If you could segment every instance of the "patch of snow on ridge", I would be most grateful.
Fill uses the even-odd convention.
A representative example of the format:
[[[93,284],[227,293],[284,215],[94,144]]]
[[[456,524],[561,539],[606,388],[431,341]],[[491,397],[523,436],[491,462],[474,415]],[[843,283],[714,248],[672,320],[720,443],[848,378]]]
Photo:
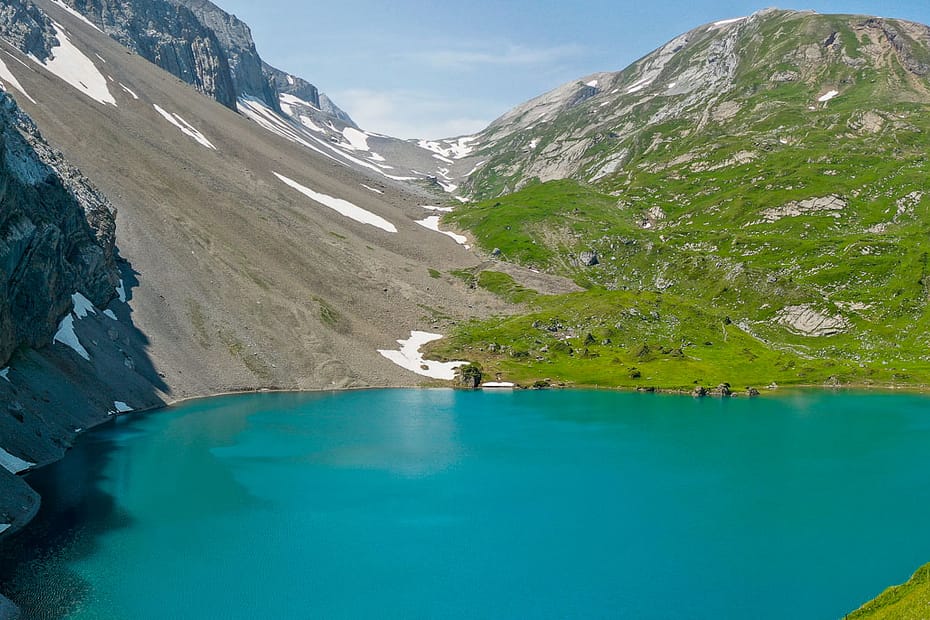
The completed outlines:
[[[216,148],[204,135],[176,113],[170,113],[156,104],[153,104],[154,109],[164,118],[170,123],[182,131],[186,135],[192,138],[204,147],[215,150]]]
[[[73,16],[99,32],[103,32],[97,25],[92,22],[85,16],[76,10],[66,4],[61,0],[52,0],[52,2]]]
[[[12,527],[12,524],[0,523],[0,534],[1,534]]]
[[[433,211],[446,212],[452,212],[454,208],[452,207],[444,207],[429,205],[421,205],[421,209],[422,208]]]
[[[35,466],[35,463],[24,460],[11,454],[1,447],[0,448],[0,465],[11,473],[16,474],[29,469]]]
[[[467,243],[467,237],[448,231],[444,231],[439,228],[439,224],[440,216],[434,215],[421,220],[417,220],[416,223],[428,229],[448,236],[458,243],[468,248]]]
[[[835,97],[839,95],[839,92],[835,90],[831,90],[826,93],[818,98],[818,102],[824,103],[829,101]]]
[[[650,85],[654,81],[654,76],[646,76],[635,82],[626,90],[626,94],[632,94],[638,92],[643,89]]]
[[[418,140],[418,146],[447,158],[456,159],[461,159],[473,152],[474,148],[471,143],[478,139],[478,136],[465,136],[452,140],[433,141],[427,140]]]
[[[599,81],[596,79],[586,83],[585,85],[593,88],[597,88]]]
[[[35,104],[36,102],[25,90],[3,61],[0,59],[0,80],[5,85],[7,84],[23,95],[30,101]]]
[[[0,371],[0,378],[1,378],[5,380],[9,383],[11,383],[9,376],[10,369],[11,368],[7,367],[1,370]]]
[[[103,314],[109,318],[115,321],[118,321],[118,317],[116,315],[112,310],[108,309],[104,310]]]
[[[383,194],[383,191],[367,185],[362,183],[361,186],[366,189],[372,192],[379,194]]]
[[[31,55],[30,58],[87,96],[103,104],[117,106],[116,100],[109,90],[106,78],[97,68],[95,64],[74,45],[67,36],[63,28],[59,24],[52,22],[59,45],[51,49],[52,56],[43,63]]]
[[[120,278],[119,284],[116,289],[116,292],[118,296],[119,301],[123,303],[127,303],[127,298],[124,281]]]
[[[89,354],[79,341],[74,329],[74,318],[72,314],[68,314],[59,324],[59,328],[53,339],[53,342],[58,342],[71,348],[83,358],[88,361],[90,360]]]
[[[120,401],[114,401],[114,406],[117,413],[123,413],[132,412],[134,409],[130,406],[124,402]]]
[[[391,233],[396,233],[397,229],[391,222],[373,213],[355,205],[348,201],[323,194],[306,187],[295,181],[276,172],[272,172],[278,179],[287,185],[315,201],[353,220],[376,227]]]
[[[455,378],[455,370],[468,363],[464,361],[441,362],[425,360],[420,349],[425,344],[441,339],[443,335],[420,331],[411,331],[410,337],[406,340],[398,339],[397,343],[401,345],[399,350],[377,350],[381,355],[395,364],[422,376],[444,380],[451,380]]]
[[[740,17],[721,20],[717,21],[712,24],[711,28],[717,28],[728,25],[740,22],[746,20],[747,18],[745,15],[744,17]]]

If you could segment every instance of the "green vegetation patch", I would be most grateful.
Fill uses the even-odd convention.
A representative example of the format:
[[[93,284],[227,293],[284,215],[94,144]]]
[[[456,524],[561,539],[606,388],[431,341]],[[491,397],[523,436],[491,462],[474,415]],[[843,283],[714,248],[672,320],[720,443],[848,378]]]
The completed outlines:
[[[930,617],[930,563],[918,569],[908,582],[902,585],[890,587],[877,597],[854,612],[845,616],[850,620],[922,620]]]

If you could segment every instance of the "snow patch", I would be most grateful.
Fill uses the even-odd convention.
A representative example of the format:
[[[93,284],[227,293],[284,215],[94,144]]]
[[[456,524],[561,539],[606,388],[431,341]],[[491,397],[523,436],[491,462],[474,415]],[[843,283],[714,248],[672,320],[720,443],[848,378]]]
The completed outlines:
[[[825,103],[829,101],[839,95],[839,92],[835,90],[831,90],[826,93],[817,99],[818,102]]]
[[[342,133],[343,137],[347,140],[353,150],[370,151],[367,141],[367,134],[359,130],[352,127],[346,127]]]
[[[0,534],[1,534],[12,527],[12,525],[10,524],[0,523]]]
[[[511,389],[515,387],[515,384],[511,382],[488,382],[480,384],[482,388]]]
[[[717,28],[728,25],[740,22],[745,20],[749,17],[743,16],[745,17],[740,17],[721,20],[717,21],[712,24],[711,28]]]
[[[96,314],[96,311],[92,302],[80,293],[72,294],[73,312],[77,319],[84,319],[88,314]]]
[[[121,401],[114,401],[114,406],[117,413],[126,413],[134,411],[132,407]]]
[[[419,140],[418,146],[447,158],[456,159],[461,159],[473,152],[474,148],[471,143],[478,139],[478,136],[465,136],[452,140],[443,140],[439,141]]]
[[[204,135],[176,113],[170,113],[156,104],[153,104],[154,109],[164,118],[170,123],[182,131],[186,135],[192,138],[204,147],[215,150],[216,148]]]
[[[590,81],[585,84],[586,86],[594,88],[597,88],[598,84],[599,83],[597,79]]]
[[[445,235],[451,238],[459,244],[468,248],[467,243],[468,239],[465,236],[457,234],[453,232],[440,230],[439,225],[440,216],[434,215],[421,220],[417,220],[416,223],[426,228]]]
[[[118,321],[118,318],[112,310],[108,309],[107,309],[103,311],[103,314],[109,318],[115,321]]]
[[[90,360],[89,354],[80,342],[74,330],[74,319],[73,315],[69,313],[59,324],[59,328],[54,337],[53,342],[58,342],[71,348],[83,358],[88,361]]]
[[[315,201],[334,210],[344,216],[359,222],[371,225],[391,233],[396,233],[397,229],[392,223],[373,213],[355,205],[348,201],[323,194],[306,187],[295,181],[276,172],[272,172],[278,179],[287,185]]]
[[[397,340],[397,344],[401,345],[399,350],[377,350],[381,355],[397,365],[420,375],[436,379],[451,380],[455,378],[455,370],[468,362],[462,361],[443,362],[424,360],[420,348],[427,343],[441,339],[443,335],[420,331],[411,331],[410,338],[406,340]]]
[[[454,208],[452,207],[444,207],[428,205],[421,205],[421,209],[422,208],[433,211],[446,212],[452,212]]]
[[[0,447],[0,465],[11,473],[16,474],[29,469],[35,466],[35,463],[24,460],[11,454],[4,449]]]
[[[4,86],[8,84],[10,86],[20,93],[35,105],[36,102],[25,90],[3,61],[0,59],[0,81],[3,81]]]
[[[116,292],[118,296],[119,301],[126,304],[127,299],[124,281],[121,278],[116,289]]]
[[[52,57],[43,62],[30,55],[33,60],[87,96],[101,103],[116,106],[117,102],[109,90],[106,78],[97,68],[95,64],[72,43],[61,26],[55,22],[51,22],[60,45],[51,49]]]
[[[362,187],[375,193],[379,194],[383,194],[383,191],[367,185],[365,184],[360,184]]]
[[[7,367],[1,370],[0,371],[0,378],[4,379],[5,380],[9,383],[11,382],[9,378],[10,367]]]
[[[635,82],[628,87],[625,94],[632,94],[640,91],[648,86],[653,82],[654,78],[653,76],[646,76]]]
[[[102,32],[99,27],[92,22],[85,16],[71,7],[67,5],[61,0],[52,0],[52,2],[79,20],[83,22],[99,32]]]
[[[118,83],[122,89],[136,100],[139,100],[139,96],[132,90],[129,87],[122,83]]]

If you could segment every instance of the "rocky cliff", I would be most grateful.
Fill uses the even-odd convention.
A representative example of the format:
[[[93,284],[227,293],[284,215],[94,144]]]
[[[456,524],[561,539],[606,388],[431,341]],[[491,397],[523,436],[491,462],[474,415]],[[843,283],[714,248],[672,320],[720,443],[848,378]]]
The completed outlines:
[[[66,4],[85,16],[113,38],[142,56],[230,108],[235,109],[237,95],[228,59],[215,33],[201,22],[193,12],[185,6],[161,0],[66,0]]]
[[[0,5],[0,37],[25,53],[30,54],[41,60],[49,57],[51,50],[57,43],[50,19],[37,7],[27,0],[9,0]]]
[[[0,365],[5,365],[14,351],[21,346],[39,348],[51,342],[61,318],[69,312],[74,292],[80,292],[96,306],[103,307],[113,298],[119,280],[114,261],[115,226],[113,209],[105,198],[91,186],[87,180],[44,141],[32,121],[20,111],[10,96],[0,93],[0,152],[4,161],[0,171]]]
[[[276,112],[280,112],[280,94],[292,94],[311,103],[325,115],[354,127],[352,119],[328,99],[321,97],[316,86],[264,63],[258,53],[248,25],[207,0],[62,0],[65,4],[82,14],[116,40],[233,110],[237,109],[237,98],[250,98],[259,100]],[[21,14],[8,19],[12,23],[23,21]]]
[[[250,96],[260,99],[274,109],[279,110],[278,96],[273,78],[265,73],[265,66],[256,49],[249,27],[235,16],[227,13],[208,0],[171,0],[180,6],[185,7],[192,11],[201,23],[215,34],[227,59],[236,96]]]

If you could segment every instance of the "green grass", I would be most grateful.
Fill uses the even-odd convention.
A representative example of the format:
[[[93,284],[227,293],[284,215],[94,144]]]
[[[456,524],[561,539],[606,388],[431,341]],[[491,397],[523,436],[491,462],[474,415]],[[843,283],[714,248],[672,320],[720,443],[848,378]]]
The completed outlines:
[[[918,569],[908,582],[902,585],[890,587],[876,598],[846,617],[850,620],[925,620],[930,617],[930,563]]]

